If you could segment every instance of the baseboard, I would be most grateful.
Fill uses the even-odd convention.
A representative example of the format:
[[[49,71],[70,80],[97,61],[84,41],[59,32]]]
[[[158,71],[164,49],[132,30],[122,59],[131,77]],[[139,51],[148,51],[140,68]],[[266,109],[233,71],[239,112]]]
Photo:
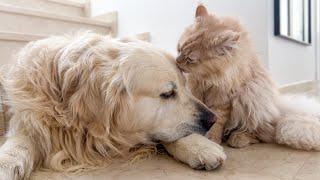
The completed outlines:
[[[317,91],[317,86],[319,82],[317,81],[311,80],[313,81],[306,81],[294,83],[286,85],[280,87],[279,91],[282,93],[289,94],[306,94],[313,93]]]

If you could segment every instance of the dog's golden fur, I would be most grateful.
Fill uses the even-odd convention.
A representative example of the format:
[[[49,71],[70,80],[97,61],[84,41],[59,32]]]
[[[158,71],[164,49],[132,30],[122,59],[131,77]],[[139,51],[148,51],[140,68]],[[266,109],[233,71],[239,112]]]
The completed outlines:
[[[9,98],[8,101],[14,114],[10,122],[10,128],[7,141],[0,149],[0,177],[7,179],[28,179],[33,169],[39,166],[60,171],[70,171],[90,167],[101,167],[111,162],[114,158],[130,156],[133,147],[140,144],[152,145],[156,142],[168,143],[167,147],[180,148],[172,142],[181,138],[185,140],[180,145],[186,142],[196,143],[194,150],[202,137],[195,135],[182,138],[194,132],[203,133],[210,128],[214,121],[214,114],[199,101],[192,97],[185,88],[184,78],[176,66],[173,58],[168,54],[144,42],[136,40],[118,40],[88,32],[72,36],[58,36],[30,43],[20,52],[17,63],[4,79],[5,88]],[[204,164],[208,164],[208,169],[217,167],[226,158],[221,148],[216,148],[215,143],[208,146],[218,153],[208,153],[198,149],[192,157],[187,149],[182,149],[186,154],[179,155],[180,160],[195,168],[199,167]],[[202,159],[198,157],[208,155]],[[173,151],[172,156],[177,157]]]
[[[222,136],[229,135],[228,144],[234,147],[243,147],[260,141],[267,142],[274,142],[291,146],[295,148],[309,150],[313,149],[320,150],[320,123],[319,119],[320,111],[320,105],[314,101],[301,97],[294,98],[281,96],[278,92],[276,85],[271,79],[269,74],[263,66],[256,55],[252,47],[249,36],[245,29],[241,26],[239,22],[231,18],[220,18],[214,15],[210,15],[203,5],[199,5],[197,9],[195,22],[185,30],[180,39],[178,45],[179,56],[177,60],[178,67],[188,73],[187,76],[188,85],[194,95],[202,101],[210,108],[214,109],[217,114],[218,118],[216,123],[209,132],[207,136],[214,141],[220,143]]]

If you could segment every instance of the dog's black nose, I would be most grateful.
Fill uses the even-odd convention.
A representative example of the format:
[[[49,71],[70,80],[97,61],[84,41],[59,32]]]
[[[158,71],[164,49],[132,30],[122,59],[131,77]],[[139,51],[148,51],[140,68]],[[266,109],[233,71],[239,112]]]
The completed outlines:
[[[201,104],[200,106],[199,104],[199,119],[202,127],[207,131],[209,130],[216,121],[216,115],[207,107]]]

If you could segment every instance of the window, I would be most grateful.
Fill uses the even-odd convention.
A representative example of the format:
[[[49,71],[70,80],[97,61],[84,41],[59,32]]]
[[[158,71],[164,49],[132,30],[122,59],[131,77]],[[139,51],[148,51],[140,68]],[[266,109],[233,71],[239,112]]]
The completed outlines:
[[[311,0],[275,0],[275,35],[299,42],[305,44],[311,44]]]

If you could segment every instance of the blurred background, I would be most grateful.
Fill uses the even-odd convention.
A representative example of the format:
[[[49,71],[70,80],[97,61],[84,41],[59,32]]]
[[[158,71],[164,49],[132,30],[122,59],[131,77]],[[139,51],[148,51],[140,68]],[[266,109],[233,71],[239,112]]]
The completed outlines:
[[[282,85],[304,81],[316,80],[317,53],[320,51],[317,45],[317,33],[319,33],[317,14],[319,6],[315,0],[311,0],[311,32],[312,40],[311,44],[307,45],[299,43],[275,36],[274,27],[275,29],[275,4],[278,1],[270,0],[203,0],[202,3],[206,5],[211,12],[220,16],[232,16],[239,19],[247,28],[253,39],[257,52],[278,83]],[[195,8],[199,1],[191,0],[129,0],[96,0],[92,2],[92,13],[97,14],[116,9],[119,13],[118,30],[119,35],[122,36],[129,34],[147,31],[151,33],[151,42],[173,53],[176,53],[176,44],[178,39],[184,28],[193,22],[194,18]],[[283,0],[291,2],[295,9],[293,13],[294,16],[290,19],[300,18],[299,10],[303,5],[299,4],[305,0]]]
[[[69,33],[82,29],[90,29],[101,34],[111,34],[116,37],[122,37],[136,35],[145,40],[149,40],[153,44],[176,55],[176,46],[178,39],[185,27],[193,22],[196,6],[200,2],[207,6],[208,10],[219,16],[231,16],[240,20],[247,28],[253,40],[257,53],[265,65],[269,69],[277,83],[283,86],[302,84],[306,87],[315,86],[315,82],[319,79],[319,4],[318,0],[201,0],[81,0],[0,0],[0,36],[1,64],[11,64],[15,62],[14,56],[19,49],[28,42],[55,34]]]

